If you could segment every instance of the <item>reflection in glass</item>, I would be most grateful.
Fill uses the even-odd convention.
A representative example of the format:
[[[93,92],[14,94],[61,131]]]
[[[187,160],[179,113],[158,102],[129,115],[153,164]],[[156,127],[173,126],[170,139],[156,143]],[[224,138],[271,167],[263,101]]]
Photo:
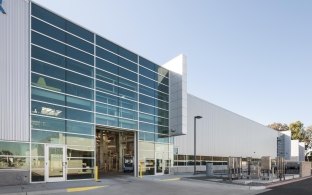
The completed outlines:
[[[44,143],[48,143],[63,144],[65,143],[65,135],[63,133],[57,132],[50,132],[46,131],[32,130],[31,135],[32,133],[32,142]]]
[[[32,113],[35,114],[50,116],[62,118],[64,118],[65,112],[65,108],[63,107],[57,106],[50,104],[44,103],[33,101],[32,102],[31,106],[32,108]]]
[[[41,156],[39,157],[44,157],[44,144],[32,144],[31,147],[31,156],[36,157]]]
[[[10,142],[0,141],[0,155],[17,156],[25,156],[29,155],[29,145],[30,144],[26,143]]]
[[[49,153],[48,157],[49,161],[49,178],[58,177],[63,177],[63,148],[57,148],[49,147]]]
[[[6,157],[0,157],[0,169],[29,169],[29,159],[25,157],[12,157],[8,156]]]

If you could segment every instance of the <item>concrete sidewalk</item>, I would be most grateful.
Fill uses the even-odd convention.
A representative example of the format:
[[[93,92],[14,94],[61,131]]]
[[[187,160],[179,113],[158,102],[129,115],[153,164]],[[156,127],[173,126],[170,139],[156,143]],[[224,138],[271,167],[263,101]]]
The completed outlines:
[[[191,177],[201,177],[205,175],[201,174],[195,175],[186,173],[186,174],[173,175],[145,176],[141,177],[143,178],[124,175],[122,175],[104,178],[101,179],[97,182],[93,180],[68,181],[62,182],[40,183],[34,183],[25,185],[7,186],[0,186],[0,195],[6,194],[15,195],[25,195],[27,192],[27,195],[51,194],[53,194],[68,192],[85,191],[100,188],[102,188],[118,184],[124,184],[132,182],[138,182],[143,180],[160,182],[171,181],[176,181],[184,178]]]
[[[7,186],[1,186],[0,189],[0,193],[1,195],[5,194],[14,195],[25,195],[27,192],[27,195],[52,194],[68,192],[72,192],[85,191],[100,188],[102,188],[117,184],[128,183],[130,180],[127,178],[120,177],[116,178],[113,178],[101,179],[97,182],[93,180],[68,181],[62,182],[40,183],[34,183],[25,185]]]

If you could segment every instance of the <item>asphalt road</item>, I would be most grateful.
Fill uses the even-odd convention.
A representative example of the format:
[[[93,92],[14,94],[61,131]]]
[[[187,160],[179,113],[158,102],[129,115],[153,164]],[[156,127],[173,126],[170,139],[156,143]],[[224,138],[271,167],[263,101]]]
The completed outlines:
[[[272,188],[272,189],[268,191],[263,193],[259,193],[259,195],[312,195],[312,178],[310,178],[305,180],[304,180],[288,184]]]

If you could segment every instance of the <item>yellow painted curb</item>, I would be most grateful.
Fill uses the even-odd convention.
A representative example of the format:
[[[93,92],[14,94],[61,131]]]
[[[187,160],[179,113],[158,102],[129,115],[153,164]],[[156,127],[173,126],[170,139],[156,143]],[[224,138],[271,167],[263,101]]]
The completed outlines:
[[[159,181],[177,181],[181,179],[179,178],[171,178],[169,179],[163,179]]]
[[[67,188],[67,192],[78,192],[92,190],[100,188],[103,188],[107,186],[90,186],[88,187],[81,187],[71,188]]]

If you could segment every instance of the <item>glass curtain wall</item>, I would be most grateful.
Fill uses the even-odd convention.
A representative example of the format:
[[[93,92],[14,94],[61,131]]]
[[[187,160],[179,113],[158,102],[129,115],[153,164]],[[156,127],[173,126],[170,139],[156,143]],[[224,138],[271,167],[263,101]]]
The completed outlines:
[[[94,168],[95,144],[95,126],[98,125],[135,131],[139,131],[139,141],[153,146],[139,146],[139,159],[145,162],[150,157],[145,155],[147,151],[155,153],[155,143],[168,146],[170,143],[169,136],[169,71],[91,32],[37,5],[32,2],[31,13],[31,154],[32,181],[44,181],[44,151],[45,144],[61,144],[66,145],[67,164],[66,179],[77,179],[92,178]],[[166,151],[167,159],[171,160],[168,147],[164,147]]]

